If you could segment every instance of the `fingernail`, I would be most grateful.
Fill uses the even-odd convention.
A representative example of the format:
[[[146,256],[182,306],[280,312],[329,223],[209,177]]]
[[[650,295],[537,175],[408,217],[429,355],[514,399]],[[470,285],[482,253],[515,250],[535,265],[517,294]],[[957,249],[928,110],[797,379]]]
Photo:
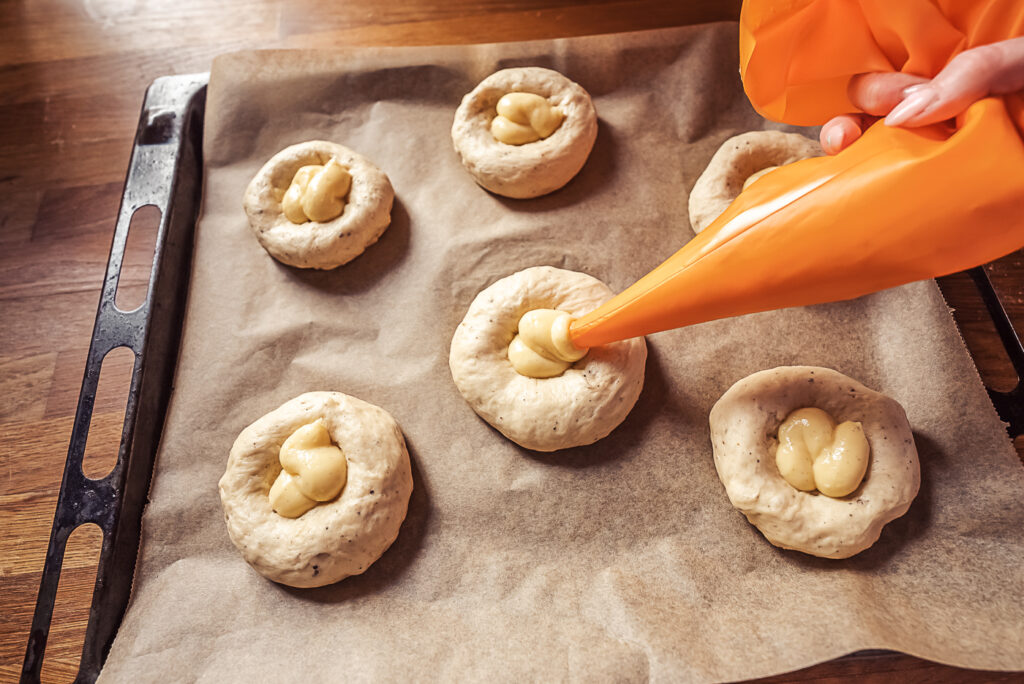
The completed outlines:
[[[929,85],[928,83],[919,83],[903,89],[901,92],[902,96],[905,98],[910,95],[921,90]]]
[[[888,115],[885,119],[885,124],[889,126],[899,126],[925,110],[936,100],[937,94],[931,89],[915,91],[896,106]]]
[[[846,137],[844,131],[840,129],[829,133],[827,137],[827,141],[829,148],[828,152],[832,154],[836,153],[842,149]]]

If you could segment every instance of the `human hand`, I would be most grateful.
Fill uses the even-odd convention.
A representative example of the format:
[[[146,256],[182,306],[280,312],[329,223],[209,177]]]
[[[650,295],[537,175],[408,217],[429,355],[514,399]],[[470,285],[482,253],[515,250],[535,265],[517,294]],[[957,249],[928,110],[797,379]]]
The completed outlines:
[[[848,89],[850,101],[864,113],[839,115],[823,125],[820,135],[821,146],[827,154],[836,154],[856,140],[866,128],[884,116],[886,125],[909,127],[924,126],[956,116],[976,101],[988,96],[1005,94],[1024,89],[1024,36],[966,50],[953,58],[945,68],[932,79],[897,72],[859,74],[851,79]]]

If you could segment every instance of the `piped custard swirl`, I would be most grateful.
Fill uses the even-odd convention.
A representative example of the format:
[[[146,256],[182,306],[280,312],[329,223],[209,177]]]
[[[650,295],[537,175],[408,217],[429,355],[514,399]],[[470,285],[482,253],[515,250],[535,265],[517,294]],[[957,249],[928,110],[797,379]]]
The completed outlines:
[[[801,408],[790,413],[779,428],[776,464],[781,475],[789,484],[801,491],[817,491],[829,497],[844,497],[858,488],[866,472],[871,451],[860,422],[847,421],[838,424],[829,413],[817,408]]]
[[[549,137],[561,126],[564,116],[560,110],[553,106],[543,97],[532,93],[512,92],[504,95],[498,102],[496,107],[497,115],[491,122],[491,132],[495,139],[503,143],[513,145],[522,145]]]
[[[547,378],[559,376],[575,362],[583,358],[589,349],[579,349],[573,345],[569,335],[569,327],[573,319],[571,315],[565,312],[552,309],[536,309],[528,312],[522,316],[518,324],[518,333],[513,339],[508,348],[508,358],[517,372],[525,376],[536,378]]]
[[[282,469],[269,491],[270,502],[274,511],[283,517],[298,518],[319,504],[330,501],[339,495],[347,482],[347,461],[341,449],[332,443],[330,435],[321,418],[311,423],[300,427],[285,440],[280,449],[279,458]]]
[[[351,174],[332,157],[325,165],[309,165],[301,167],[295,174],[281,201],[283,214],[291,223],[300,224],[310,221],[319,222],[330,221],[344,213],[346,203],[345,198],[351,186]]]

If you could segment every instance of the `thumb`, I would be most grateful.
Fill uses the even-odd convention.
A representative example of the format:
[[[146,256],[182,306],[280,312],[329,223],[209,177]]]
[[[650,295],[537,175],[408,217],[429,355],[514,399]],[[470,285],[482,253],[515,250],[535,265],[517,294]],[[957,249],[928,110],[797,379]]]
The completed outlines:
[[[836,154],[859,138],[865,128],[887,113],[903,99],[905,88],[926,82],[924,78],[898,72],[883,72],[858,74],[852,77],[848,86],[848,96],[852,104],[864,114],[854,113],[837,116],[831,119],[822,126],[819,138],[823,151],[830,155]]]

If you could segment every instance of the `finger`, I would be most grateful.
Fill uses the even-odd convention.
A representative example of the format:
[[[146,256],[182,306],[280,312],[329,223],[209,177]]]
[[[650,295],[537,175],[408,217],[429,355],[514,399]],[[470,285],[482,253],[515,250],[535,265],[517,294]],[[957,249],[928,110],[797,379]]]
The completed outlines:
[[[819,141],[826,154],[833,155],[844,149],[860,137],[869,120],[873,118],[858,114],[849,114],[835,117],[823,125],[819,137]]]
[[[904,92],[907,88],[927,82],[923,77],[898,72],[858,74],[852,77],[848,86],[848,95],[851,102],[861,111],[876,116],[885,116],[905,98]]]
[[[913,90],[889,115],[886,120],[887,125],[898,125],[906,127],[922,126],[945,120],[960,114],[976,101],[990,95],[1014,92],[1024,87],[1024,39],[1018,38],[971,49],[956,56],[931,82]]]
[[[905,99],[890,112],[886,119],[886,124],[892,126],[917,127],[939,122],[957,115],[973,103],[988,94],[993,65],[989,51],[971,50],[958,55],[931,82],[910,91]]]
[[[999,51],[1000,67],[993,76],[990,86],[989,94],[996,95],[1013,93],[1024,89],[1024,37],[1020,37],[993,44],[991,47]]]

